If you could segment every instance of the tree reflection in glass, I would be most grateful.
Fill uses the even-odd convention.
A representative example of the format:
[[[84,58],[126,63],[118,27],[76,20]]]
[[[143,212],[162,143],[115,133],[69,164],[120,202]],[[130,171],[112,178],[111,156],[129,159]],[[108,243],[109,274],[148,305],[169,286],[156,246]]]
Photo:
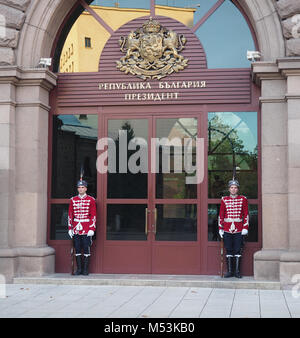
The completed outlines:
[[[257,138],[257,112],[218,112],[218,113],[208,113],[208,198],[219,198],[227,194],[227,182],[233,177],[233,169],[236,168],[236,177],[239,181],[241,186],[240,192],[249,198],[257,198],[257,190],[258,186],[257,177],[257,161],[258,157]]]

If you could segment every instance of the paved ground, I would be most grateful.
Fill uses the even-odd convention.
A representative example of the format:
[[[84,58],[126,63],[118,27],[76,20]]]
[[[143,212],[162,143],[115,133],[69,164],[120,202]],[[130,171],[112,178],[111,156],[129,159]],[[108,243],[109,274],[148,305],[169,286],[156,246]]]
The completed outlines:
[[[168,318],[246,317],[266,318],[285,317],[295,317],[300,318],[300,290],[276,290],[242,289],[209,288],[187,287],[147,286],[71,285],[23,284],[7,284],[0,294],[0,317],[23,317],[39,317],[53,318],[80,317],[119,318]]]

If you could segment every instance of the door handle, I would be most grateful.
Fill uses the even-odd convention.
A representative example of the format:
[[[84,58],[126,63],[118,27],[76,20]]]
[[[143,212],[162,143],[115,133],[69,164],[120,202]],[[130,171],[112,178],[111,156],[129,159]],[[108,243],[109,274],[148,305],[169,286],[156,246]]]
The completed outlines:
[[[145,233],[147,236],[148,232],[148,208],[146,208],[145,211]]]
[[[157,208],[155,208],[154,211],[154,227],[153,225],[154,231],[153,230],[154,234],[156,234],[157,226]]]

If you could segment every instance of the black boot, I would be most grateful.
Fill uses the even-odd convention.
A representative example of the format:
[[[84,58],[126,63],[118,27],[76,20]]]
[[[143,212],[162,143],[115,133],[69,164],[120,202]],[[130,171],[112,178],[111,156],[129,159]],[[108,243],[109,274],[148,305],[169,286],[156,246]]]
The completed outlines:
[[[88,269],[89,267],[89,256],[84,256],[83,265],[83,273],[81,274],[86,275],[90,274],[89,273]]]
[[[233,256],[226,256],[227,264],[227,272],[224,276],[224,278],[228,278],[233,276]]]
[[[234,255],[235,261],[235,271],[234,276],[237,278],[242,278],[242,276],[240,274],[240,266],[241,256],[239,255],[235,256]]]
[[[77,255],[76,258],[77,269],[75,273],[73,274],[76,275],[80,275],[82,272],[82,260],[81,255]]]

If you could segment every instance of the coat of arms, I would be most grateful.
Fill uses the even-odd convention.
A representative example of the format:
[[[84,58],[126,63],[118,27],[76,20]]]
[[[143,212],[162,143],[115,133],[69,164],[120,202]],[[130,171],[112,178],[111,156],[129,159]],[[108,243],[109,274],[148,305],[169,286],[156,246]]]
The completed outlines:
[[[175,32],[162,27],[160,23],[150,17],[150,19],[144,23],[142,27],[130,32],[127,37],[121,37],[119,41],[121,51],[127,54],[117,61],[117,69],[126,73],[127,75],[129,73],[138,77],[144,80],[149,79],[156,79],[158,80],[174,72],[178,72],[184,69],[188,65],[188,60],[181,55],[179,53],[183,50],[186,43],[186,39],[183,35],[179,35]]]

